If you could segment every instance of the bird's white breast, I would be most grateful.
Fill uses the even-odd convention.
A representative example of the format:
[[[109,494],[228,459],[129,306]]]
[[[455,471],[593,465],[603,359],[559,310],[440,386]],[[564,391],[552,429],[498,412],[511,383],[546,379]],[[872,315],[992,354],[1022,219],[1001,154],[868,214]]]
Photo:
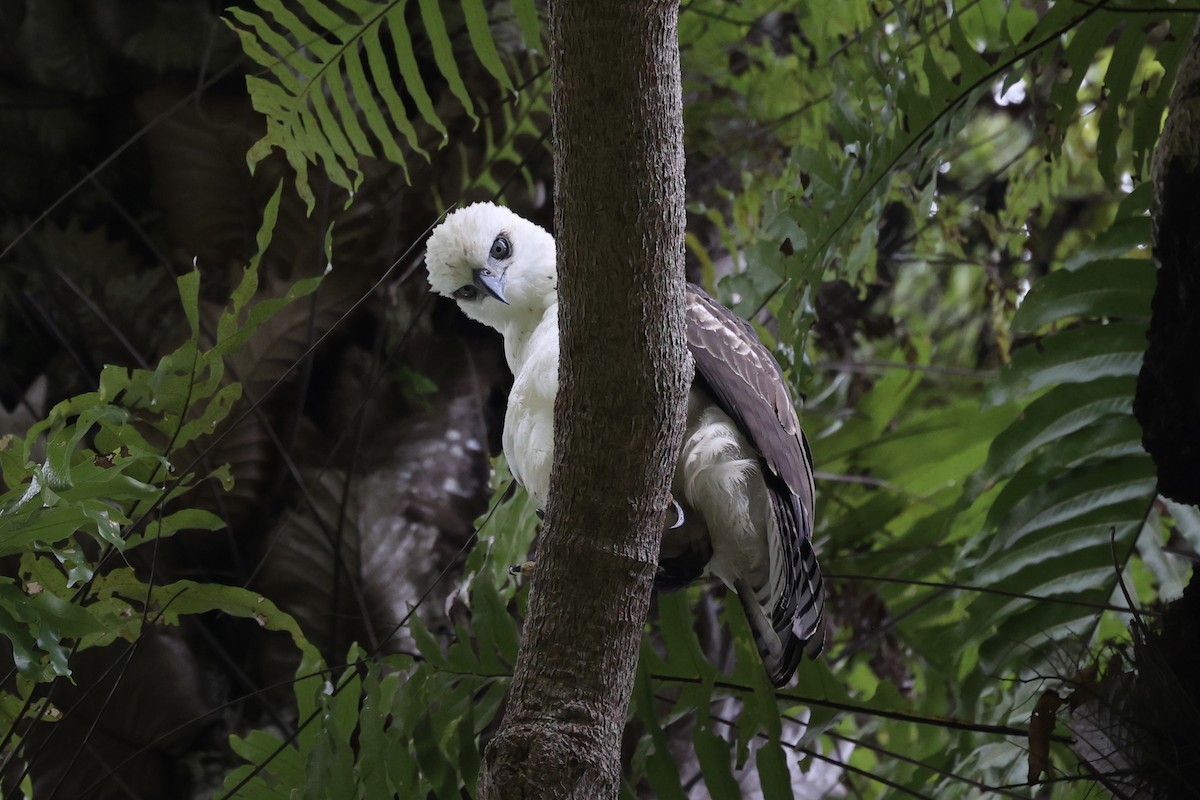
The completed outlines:
[[[532,331],[505,331],[507,357],[514,374],[514,384],[509,397],[503,433],[503,448],[512,472],[541,508],[545,507],[548,494],[554,442],[553,414],[558,381],[559,346],[558,335],[557,304],[553,304]]]

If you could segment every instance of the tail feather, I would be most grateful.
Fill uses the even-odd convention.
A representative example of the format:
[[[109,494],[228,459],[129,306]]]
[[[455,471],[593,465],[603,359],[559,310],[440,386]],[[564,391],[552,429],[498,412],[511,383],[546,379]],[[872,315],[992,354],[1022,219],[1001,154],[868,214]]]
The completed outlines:
[[[770,476],[767,481],[774,525],[769,533],[777,538],[772,543],[771,552],[780,560],[773,565],[770,581],[755,593],[747,583],[737,587],[766,670],[773,684],[778,687],[788,684],[803,655],[814,658],[822,652],[824,644],[824,592],[822,575],[811,540],[811,519],[796,497],[778,480]]]
[[[762,658],[764,668],[774,686],[781,687],[788,683],[798,666],[804,652],[804,643],[789,629],[782,631],[776,630],[767,614],[767,610],[761,605],[752,589],[743,583],[735,587],[743,608],[757,648]]]

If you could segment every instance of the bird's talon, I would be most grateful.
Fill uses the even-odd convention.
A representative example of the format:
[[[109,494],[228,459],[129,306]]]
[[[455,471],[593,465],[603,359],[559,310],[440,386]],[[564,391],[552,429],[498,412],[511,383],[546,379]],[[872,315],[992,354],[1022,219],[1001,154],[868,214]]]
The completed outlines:
[[[668,527],[671,530],[675,530],[681,527],[685,522],[685,514],[681,505],[681,504],[672,497],[671,502],[676,515],[676,519],[674,523]]]

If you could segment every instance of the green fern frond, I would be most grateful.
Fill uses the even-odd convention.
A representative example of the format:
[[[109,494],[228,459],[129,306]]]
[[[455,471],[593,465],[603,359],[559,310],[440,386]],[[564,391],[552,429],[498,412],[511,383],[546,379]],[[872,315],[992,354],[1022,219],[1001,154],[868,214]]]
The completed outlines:
[[[480,120],[460,69],[461,57],[454,44],[458,31],[449,26],[446,12],[436,0],[417,0],[422,29],[417,31],[410,22],[409,1],[376,2],[372,0],[302,0],[298,14],[280,0],[255,0],[256,9],[232,8],[226,21],[239,36],[245,53],[264,70],[265,76],[247,75],[247,86],[255,109],[266,117],[267,131],[246,156],[251,169],[278,147],[296,172],[296,189],[311,211],[316,201],[309,184],[308,165],[319,165],[335,184],[351,192],[358,190],[364,176],[361,159],[383,157],[407,169],[413,155],[429,159],[428,147],[445,145],[450,138],[428,74],[431,66],[475,123]],[[457,9],[472,51],[489,74],[508,92],[514,87],[491,30],[489,15],[481,0],[462,0]],[[515,13],[525,37],[533,33],[537,15],[528,2],[518,3]],[[433,143],[417,131],[416,119],[439,135]],[[426,66],[418,53],[431,52],[433,64]]]
[[[1146,536],[1156,495],[1154,466],[1141,446],[1141,430],[1133,419],[1132,404],[1154,284],[1154,266],[1144,258],[1111,259],[1103,236],[1075,269],[1057,271],[1036,283],[1013,320],[1015,329],[1031,334],[1044,332],[1037,345],[1021,349],[988,394],[992,401],[1032,398],[1021,415],[996,438],[979,478],[990,484],[1006,481],[988,510],[986,526],[995,532],[985,548],[967,556],[971,583],[1039,597],[1053,597],[1078,603],[1051,603],[983,595],[969,605],[966,627],[995,631],[980,650],[981,665],[990,672],[1027,668],[1049,649],[1059,653],[1088,643],[1096,628],[1096,608],[1116,601],[1117,580],[1139,537]],[[1149,186],[1143,186],[1123,203],[1114,226],[1138,221],[1143,240],[1150,236],[1145,215]]]

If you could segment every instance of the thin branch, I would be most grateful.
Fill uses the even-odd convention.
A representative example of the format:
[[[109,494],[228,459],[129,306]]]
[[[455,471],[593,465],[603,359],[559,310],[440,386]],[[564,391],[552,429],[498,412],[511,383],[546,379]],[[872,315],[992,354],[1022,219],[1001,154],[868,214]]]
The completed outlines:
[[[776,690],[775,697],[780,700],[860,714],[949,729],[1027,738],[1030,732],[1025,728],[976,722],[950,717],[918,714],[874,707],[867,705],[812,697],[785,690]],[[680,676],[652,674],[650,678],[664,682],[696,685],[705,683],[706,679],[702,677]],[[756,691],[754,687],[725,680],[716,680],[714,686],[744,694],[750,694]],[[1054,734],[1051,740],[1070,745],[1074,738]]]
[[[1140,609],[1118,606],[1112,604],[1045,595],[1035,595],[1016,592],[990,587],[976,586],[951,582],[941,582],[883,576],[854,574],[828,573],[823,571],[823,578],[835,580],[874,582],[916,586],[948,590],[956,590],[996,595],[1016,599],[1075,606],[1098,610],[1125,613],[1156,615],[1162,613],[1149,609]]]

